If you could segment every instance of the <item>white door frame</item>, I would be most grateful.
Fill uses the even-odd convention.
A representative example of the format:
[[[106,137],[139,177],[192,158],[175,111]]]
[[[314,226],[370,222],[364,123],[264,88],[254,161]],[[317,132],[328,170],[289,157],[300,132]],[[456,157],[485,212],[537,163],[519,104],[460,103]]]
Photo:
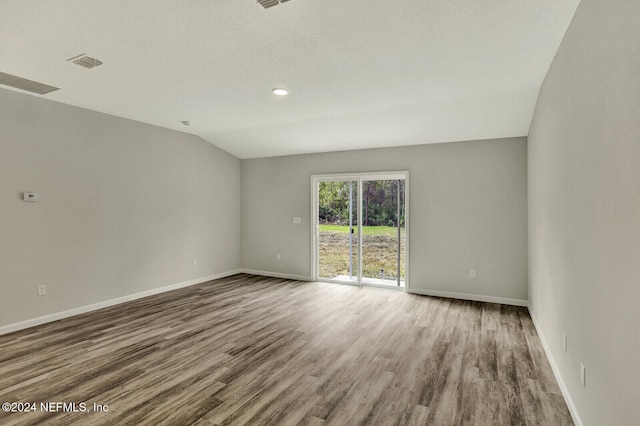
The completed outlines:
[[[370,180],[405,180],[405,186],[405,262],[404,292],[409,291],[410,287],[409,272],[409,224],[410,220],[409,216],[409,171],[390,171],[384,172],[349,173],[311,175],[311,218],[310,222],[311,226],[311,251],[312,255],[311,276],[314,281],[330,282],[350,285],[363,286],[362,279],[362,231],[361,224],[363,200],[361,196],[362,190],[362,182]],[[358,280],[354,283],[319,278],[319,230],[318,209],[319,205],[318,194],[318,182],[331,182],[334,181],[357,181],[358,193],[357,211],[358,223]],[[385,286],[380,286],[386,288],[392,289],[395,287]],[[367,286],[376,286],[371,284],[364,284]]]

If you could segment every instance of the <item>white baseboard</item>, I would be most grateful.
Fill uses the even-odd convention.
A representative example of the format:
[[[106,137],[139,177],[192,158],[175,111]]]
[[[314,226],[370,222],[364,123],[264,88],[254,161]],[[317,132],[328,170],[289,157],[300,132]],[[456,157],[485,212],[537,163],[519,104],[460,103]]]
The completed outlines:
[[[494,303],[517,306],[527,307],[529,303],[525,300],[497,297],[463,293],[439,291],[424,289],[409,288],[406,292],[422,295],[449,298],[485,302]]]
[[[0,327],[0,335],[6,334],[39,325],[51,322],[100,309],[146,297],[214,280],[237,274],[243,272],[240,270],[234,270],[218,274],[186,281],[148,290],[84,306],[31,319]]]
[[[562,394],[566,402],[571,415],[576,426],[584,426],[566,385],[551,352],[546,339],[529,305],[527,305],[528,310],[533,322],[534,326],[541,341],[544,350]]]
[[[254,275],[269,277],[288,279],[303,281],[312,281],[312,277],[308,276],[278,273],[276,272],[263,271],[248,269],[242,269],[238,272]]]

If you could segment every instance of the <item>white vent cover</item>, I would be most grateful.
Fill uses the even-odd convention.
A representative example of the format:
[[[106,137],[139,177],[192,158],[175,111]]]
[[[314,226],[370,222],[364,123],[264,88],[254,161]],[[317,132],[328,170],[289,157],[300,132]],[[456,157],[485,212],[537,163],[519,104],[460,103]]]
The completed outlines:
[[[103,64],[103,62],[95,58],[92,58],[83,53],[83,54],[74,57],[67,60],[84,67],[90,69]]]
[[[55,91],[60,88],[51,86],[41,83],[6,73],[0,72],[0,84],[23,90],[34,93],[43,95]]]
[[[256,2],[263,6],[266,9],[277,5],[286,2],[290,0],[256,0]]]

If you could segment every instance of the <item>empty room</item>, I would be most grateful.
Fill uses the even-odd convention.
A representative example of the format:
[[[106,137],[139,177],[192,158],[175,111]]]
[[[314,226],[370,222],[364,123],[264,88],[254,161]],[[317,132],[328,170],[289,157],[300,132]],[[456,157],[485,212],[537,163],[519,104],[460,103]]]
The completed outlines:
[[[0,425],[640,425],[640,308],[640,2],[633,0],[196,0],[84,1],[0,0]]]

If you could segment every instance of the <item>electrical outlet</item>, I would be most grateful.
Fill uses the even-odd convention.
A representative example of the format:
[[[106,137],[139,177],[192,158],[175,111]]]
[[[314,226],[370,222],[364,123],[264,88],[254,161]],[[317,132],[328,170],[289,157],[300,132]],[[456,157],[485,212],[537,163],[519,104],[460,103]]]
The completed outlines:
[[[580,363],[580,381],[583,387],[586,387],[586,369],[583,363]]]
[[[43,296],[47,294],[46,285],[39,285],[37,288],[38,292],[38,296]]]
[[[277,261],[281,260],[281,255],[282,254],[278,253],[276,255],[276,260],[279,260]]]
[[[477,276],[476,270],[474,269],[470,269],[469,272],[469,277],[475,279]]]
[[[563,346],[564,352],[568,352],[568,338],[566,334],[563,334]]]
[[[197,266],[197,258],[194,257],[192,260],[192,264],[193,266]]]

